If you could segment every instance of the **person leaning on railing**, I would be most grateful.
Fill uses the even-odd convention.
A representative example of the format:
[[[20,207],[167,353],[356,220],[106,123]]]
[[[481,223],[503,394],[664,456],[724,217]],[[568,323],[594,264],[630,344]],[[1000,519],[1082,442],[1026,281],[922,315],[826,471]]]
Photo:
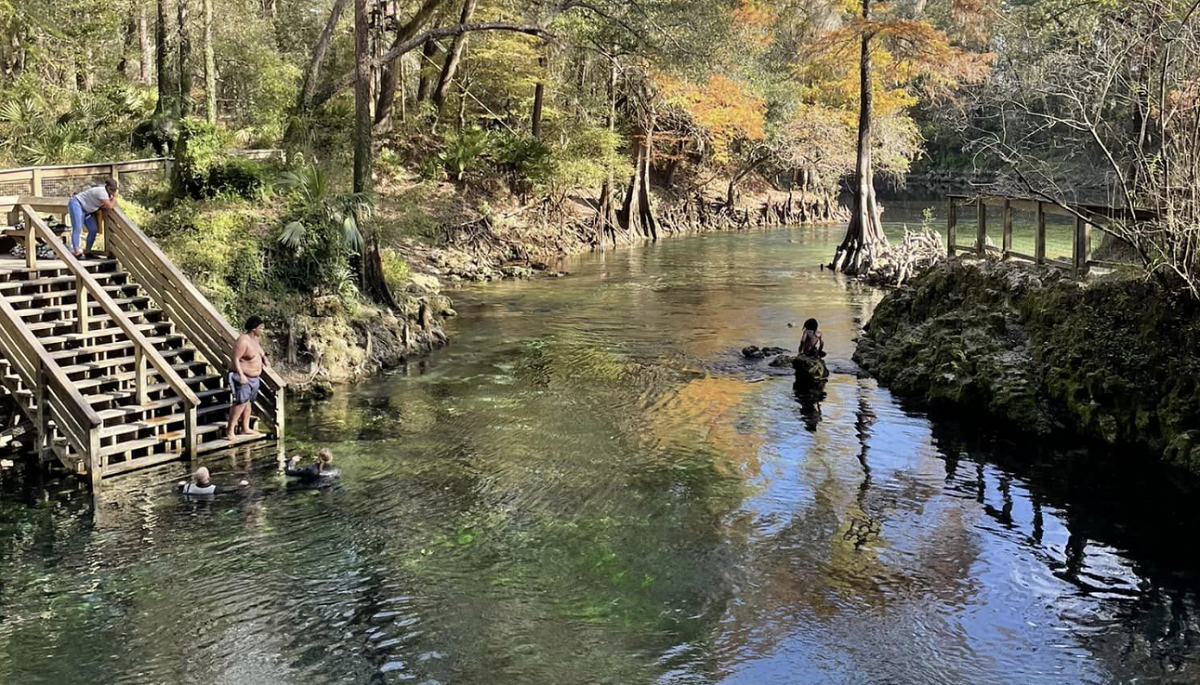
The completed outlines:
[[[80,248],[80,239],[84,225],[89,229],[85,248],[90,252],[97,236],[98,228],[96,213],[101,210],[110,210],[115,207],[118,190],[118,181],[110,178],[105,181],[103,185],[92,187],[73,196],[68,203],[68,210],[72,231],[72,251],[76,257],[82,257],[84,253]]]

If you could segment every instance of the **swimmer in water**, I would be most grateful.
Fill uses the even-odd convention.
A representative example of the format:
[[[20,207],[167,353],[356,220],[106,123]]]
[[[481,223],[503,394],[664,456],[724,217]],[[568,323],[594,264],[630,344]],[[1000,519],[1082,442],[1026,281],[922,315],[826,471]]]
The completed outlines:
[[[191,482],[182,481],[177,485],[177,490],[184,495],[201,496],[221,494],[233,492],[250,484],[245,480],[240,481],[238,486],[219,486],[212,483],[209,471],[206,467],[200,467],[193,473]]]
[[[300,455],[293,456],[285,466],[286,475],[297,478],[305,482],[315,482],[335,478],[339,472],[331,466],[333,456],[330,448],[321,448],[318,453],[316,461],[303,467],[299,467]]]

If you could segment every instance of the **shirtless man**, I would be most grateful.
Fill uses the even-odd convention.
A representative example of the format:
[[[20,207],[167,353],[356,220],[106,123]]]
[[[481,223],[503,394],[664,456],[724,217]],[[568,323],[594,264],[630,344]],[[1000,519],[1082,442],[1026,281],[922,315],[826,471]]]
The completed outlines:
[[[230,441],[234,440],[239,420],[241,421],[241,434],[246,435],[258,435],[250,427],[252,402],[258,397],[261,373],[265,367],[269,367],[269,362],[261,346],[264,322],[257,316],[251,316],[245,323],[244,332],[235,343],[232,353],[229,377],[233,405],[228,422],[226,438]]]

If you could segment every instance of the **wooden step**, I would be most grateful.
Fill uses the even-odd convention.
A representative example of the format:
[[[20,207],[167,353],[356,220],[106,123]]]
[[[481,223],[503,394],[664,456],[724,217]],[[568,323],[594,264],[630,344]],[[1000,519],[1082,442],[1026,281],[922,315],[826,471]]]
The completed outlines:
[[[102,447],[99,454],[102,457],[133,452],[141,449],[154,447],[164,441],[158,437],[140,439],[127,441],[120,441],[112,445]]]
[[[109,373],[101,377],[72,380],[72,384],[82,392],[84,389],[96,387],[112,383],[135,380],[137,375],[136,370],[116,373]],[[209,380],[219,379],[221,377],[212,374],[190,377],[183,377],[183,381],[187,384]],[[186,370],[194,366],[207,366],[206,362],[187,362],[179,364],[175,364],[171,366],[177,372]],[[147,377],[159,378],[159,374],[151,365],[146,370]],[[170,387],[167,383],[148,385],[148,393],[159,386]],[[129,363],[133,363],[131,357]]]
[[[76,278],[74,275],[61,276],[30,279],[0,281],[0,292],[6,292],[10,290],[19,290],[26,287],[47,287],[57,285],[64,285],[74,287]],[[124,272],[104,272],[93,274],[102,285],[116,278],[128,278]]]
[[[81,355],[91,355],[104,354],[126,350],[132,350],[135,346],[132,340],[123,340],[117,342],[93,346],[69,348],[48,353],[51,357],[58,361]],[[173,349],[162,349],[161,346],[170,343],[184,343],[184,336],[177,334],[162,336],[147,336],[147,340],[157,349],[164,358],[169,358],[187,352],[195,352],[190,347],[180,347]]]
[[[132,355],[118,358],[61,367],[62,371],[69,376],[90,371],[100,371],[123,365],[133,366],[136,362],[136,357]],[[208,362],[198,361],[188,361],[172,364],[172,368],[181,373],[196,368],[206,367]],[[182,349],[172,353],[173,357],[190,350]],[[156,373],[152,367],[148,367],[147,373]]]
[[[127,460],[111,464],[104,469],[102,477],[109,477],[135,470],[178,460],[183,458],[182,453],[167,451]]]
[[[180,413],[157,417],[145,418],[130,422],[117,424],[103,427],[100,432],[100,438],[107,438],[145,430],[160,429],[177,424],[182,425],[187,417]]]
[[[77,291],[73,288],[27,294],[9,295],[6,299],[14,306],[26,304],[41,300],[58,299],[69,297],[74,298]],[[115,297],[123,293],[136,292],[140,286],[132,283],[103,286],[103,290]]]
[[[74,316],[67,318],[62,318],[46,321],[26,323],[26,328],[36,334],[43,331],[49,331],[64,327],[72,327],[78,325]],[[98,327],[92,328],[88,331],[102,331],[108,328],[117,328],[109,314],[95,314],[90,317],[89,325],[102,324]],[[157,323],[163,322],[146,322],[147,317],[158,316],[163,313],[155,309],[142,311],[125,312],[126,317],[132,322]]]
[[[131,405],[102,410],[97,412],[102,421],[106,423],[116,419],[133,417],[168,407],[184,404],[182,398],[175,396],[154,400],[144,405]]]
[[[23,261],[12,260],[12,264],[18,264],[17,268],[4,268],[2,273],[9,276],[10,278],[21,274],[29,275],[49,271],[66,271],[68,267],[65,262],[54,257],[49,259],[39,258],[36,266],[32,269],[25,265]],[[101,273],[111,273],[117,270],[119,266],[116,259],[85,259],[80,262],[86,271],[94,274]]]
[[[100,337],[113,336],[125,336],[124,330],[116,326],[107,328],[90,330],[85,333],[73,333],[57,335],[38,336],[44,347],[69,342],[83,342]],[[171,322],[166,320],[158,322],[141,324],[135,324],[135,328],[144,334],[150,331],[155,331],[161,328],[171,328]]]
[[[223,436],[217,439],[202,441],[197,450],[197,454],[203,454],[240,445],[265,439],[269,436],[265,434],[260,434],[254,436],[236,435],[233,441],[226,440]]]
[[[92,393],[85,395],[85,399],[91,404],[99,404],[110,401],[136,400],[136,393],[132,391],[112,391],[114,392]],[[207,398],[229,393],[228,388],[217,388],[209,390],[192,390],[202,403]],[[162,383],[147,386],[147,396],[157,393],[170,390],[169,384]],[[208,375],[188,379],[184,382],[190,386],[202,381],[219,379],[219,376]],[[168,399],[166,398],[154,398],[151,402]],[[172,398],[181,402],[181,398]]]
[[[74,322],[74,315],[78,307],[77,303],[52,305],[33,308],[16,310],[17,315],[24,319],[50,313],[57,313],[61,314],[68,313],[72,315],[69,320]],[[113,302],[124,311],[128,305],[149,303],[149,298],[142,296],[117,299]],[[89,300],[89,313],[96,312],[96,316],[107,316],[102,305],[94,300]],[[144,308],[136,311],[144,313],[149,312],[156,312],[160,310]]]

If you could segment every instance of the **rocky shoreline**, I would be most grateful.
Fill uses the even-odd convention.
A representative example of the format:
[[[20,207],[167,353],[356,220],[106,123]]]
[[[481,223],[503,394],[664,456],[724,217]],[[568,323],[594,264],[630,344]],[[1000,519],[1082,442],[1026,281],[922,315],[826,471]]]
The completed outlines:
[[[1111,276],[1080,284],[1054,268],[988,261],[951,260],[932,268],[882,299],[859,341],[854,360],[896,394],[931,408],[953,409],[1005,425],[1010,431],[1040,438],[1080,438],[1130,450],[1130,454],[1158,453],[1169,463],[1200,473],[1200,307],[1141,279]]]

